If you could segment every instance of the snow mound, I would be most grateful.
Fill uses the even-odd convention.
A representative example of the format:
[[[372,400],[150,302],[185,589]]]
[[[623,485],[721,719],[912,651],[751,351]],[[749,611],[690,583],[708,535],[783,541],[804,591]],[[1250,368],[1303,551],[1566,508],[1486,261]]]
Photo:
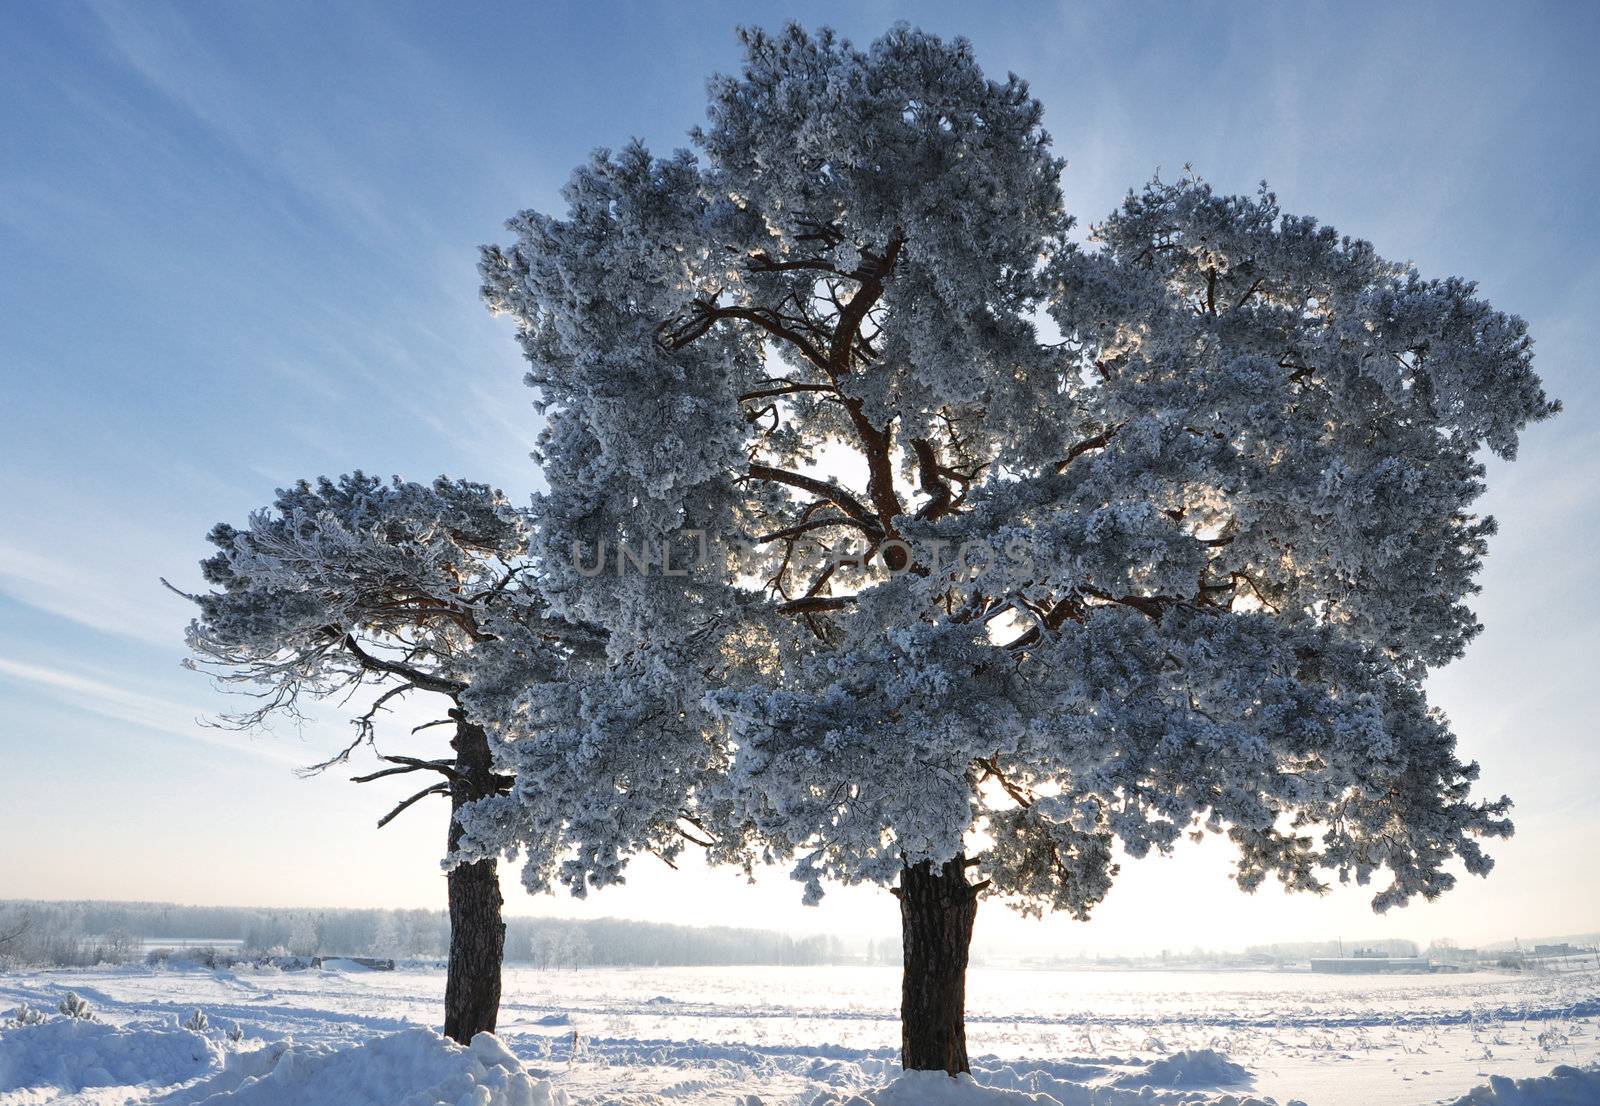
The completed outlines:
[[[198,1106],[496,1106],[567,1106],[566,1095],[529,1076],[518,1059],[493,1035],[480,1034],[465,1048],[428,1029],[418,1028],[378,1038],[345,1049],[292,1045],[282,1049],[266,1072],[246,1079],[234,1088],[191,1100]]]
[[[952,1078],[943,1072],[911,1071],[905,1072],[883,1087],[844,1099],[826,1093],[815,1100],[811,1106],[1028,1106],[1062,1106],[1059,1100],[1049,1095],[1002,1089],[980,1085],[968,1073]]]
[[[908,1072],[879,1089],[824,1093],[811,1106],[1066,1106],[1277,1106],[1274,1100],[1222,1092],[1218,1089],[1251,1080],[1247,1070],[1211,1049],[1180,1052],[1154,1062],[1110,1061],[1104,1064],[1061,1063],[1017,1064],[975,1069],[976,1078],[966,1074],[953,1079],[939,1072]],[[1114,1072],[1136,1063],[1137,1069]],[[1287,1106],[1305,1106],[1296,1099]]]
[[[1154,1061],[1141,1071],[1125,1073],[1116,1080],[1118,1084],[1124,1086],[1151,1086],[1171,1088],[1206,1088],[1234,1086],[1250,1082],[1251,1076],[1246,1069],[1230,1060],[1224,1055],[1210,1049],[1182,1051]]]
[[[1592,1068],[1582,1070],[1567,1066],[1558,1066],[1547,1076],[1517,1079],[1494,1075],[1487,1086],[1480,1086],[1454,1102],[1450,1106],[1593,1106],[1600,1101],[1600,1069]]]
[[[129,1029],[83,1019],[55,1018],[40,1024],[12,1028],[0,1033],[0,1093],[37,1089],[73,1095],[88,1088],[136,1086],[164,1087],[184,1083],[221,1068],[220,1049],[204,1036],[183,1028]]]

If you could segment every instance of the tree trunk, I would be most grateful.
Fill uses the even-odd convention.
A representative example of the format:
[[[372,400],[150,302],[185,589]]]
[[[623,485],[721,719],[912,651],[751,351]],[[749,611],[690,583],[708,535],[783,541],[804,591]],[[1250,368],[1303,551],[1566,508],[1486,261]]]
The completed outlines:
[[[902,870],[901,885],[894,890],[900,901],[904,965],[902,988],[902,1067],[907,1070],[942,1070],[952,1075],[969,1070],[964,1027],[965,977],[979,889],[966,880],[964,858],[959,856],[936,870],[929,862]]]
[[[495,1031],[501,993],[505,932],[496,860],[490,859],[456,866],[447,875],[450,924],[450,945],[445,997],[445,1036],[467,1045],[477,1033]],[[456,815],[468,802],[494,794],[493,763],[483,728],[467,722],[459,711],[452,711],[458,722],[454,741],[458,777],[451,782],[451,816],[448,843],[452,853],[463,834]]]

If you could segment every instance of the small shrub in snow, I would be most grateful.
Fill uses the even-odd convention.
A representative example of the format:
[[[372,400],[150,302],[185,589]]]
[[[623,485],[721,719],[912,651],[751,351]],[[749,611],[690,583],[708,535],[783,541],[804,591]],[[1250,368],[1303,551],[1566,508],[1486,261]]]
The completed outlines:
[[[239,1023],[235,1022],[231,1028],[227,1031],[227,1039],[234,1044],[239,1044],[244,1039],[244,1031],[242,1027]]]
[[[42,1011],[31,1008],[25,1000],[18,1007],[11,1015],[11,1022],[18,1027],[39,1024],[46,1020],[46,1014]]]
[[[93,1020],[94,1016],[87,1002],[74,992],[69,991],[59,1004],[58,1009],[60,1013],[69,1018],[83,1020]]]
[[[209,1029],[209,1019],[202,1009],[196,1008],[188,1019],[183,1023],[183,1027],[198,1033],[203,1033]]]

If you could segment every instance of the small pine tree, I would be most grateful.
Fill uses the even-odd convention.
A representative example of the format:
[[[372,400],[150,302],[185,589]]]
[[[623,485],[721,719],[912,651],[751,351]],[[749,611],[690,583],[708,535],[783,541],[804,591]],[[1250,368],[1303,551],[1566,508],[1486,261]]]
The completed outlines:
[[[61,1014],[69,1018],[80,1020],[94,1020],[94,1015],[86,1001],[74,992],[69,991],[59,1004],[58,1009]]]
[[[243,1041],[244,1035],[244,1031],[242,1027],[239,1023],[235,1022],[227,1033],[227,1037],[230,1042],[236,1045]]]
[[[444,720],[455,724],[450,754],[436,758],[380,756],[389,766],[353,779],[364,782],[420,771],[437,777],[377,822],[380,828],[419,800],[448,795],[452,814],[444,844],[451,857],[446,880],[452,931],[445,995],[444,1033],[462,1043],[495,1028],[500,996],[503,926],[496,853],[460,858],[461,811],[480,800],[506,793],[511,781],[496,771],[486,731],[462,712],[459,700],[469,688],[467,661],[480,645],[493,639],[519,657],[544,656],[570,631],[590,653],[601,654],[603,638],[549,620],[518,577],[526,571],[527,528],[522,513],[486,485],[440,478],[429,486],[355,474],[281,489],[272,507],[253,513],[244,529],[221,523],[207,536],[218,552],[202,563],[202,574],[215,590],[191,597],[201,611],[187,633],[196,664],[225,684],[252,686],[254,708],[226,720],[248,729],[275,715],[298,718],[301,703],[366,688],[374,692],[349,745],[308,773],[343,765],[361,745],[375,743],[377,719],[395,699],[420,693],[441,697]],[[351,947],[330,947],[310,917],[298,915],[285,942],[295,956],[355,952]],[[401,952],[393,927],[383,937],[385,957]]]
[[[24,1000],[13,1013],[11,1019],[14,1025],[19,1027],[40,1024],[46,1020],[46,1014],[42,1011],[31,1008]]]
[[[196,1008],[188,1019],[183,1023],[183,1027],[198,1033],[205,1033],[209,1028],[209,1019],[202,1009]]]

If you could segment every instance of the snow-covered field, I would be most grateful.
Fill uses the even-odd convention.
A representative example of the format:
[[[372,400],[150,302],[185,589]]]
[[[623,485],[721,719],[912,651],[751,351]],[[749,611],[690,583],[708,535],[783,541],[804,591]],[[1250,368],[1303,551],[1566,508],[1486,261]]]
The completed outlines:
[[[979,1084],[1007,1092],[987,1095],[936,1076],[897,1077],[896,968],[782,968],[508,971],[499,1042],[482,1037],[469,1052],[429,1032],[439,1015],[444,975],[434,968],[383,972],[123,968],[0,974],[0,1106],[79,1103],[238,1104],[260,1106],[547,1106],[807,1106],[870,1102],[886,1106],[935,1106],[957,1102],[1084,1106],[1177,1106],[1302,1101],[1311,1106],[1420,1106],[1427,1103],[1600,1105],[1600,1073],[1571,1071],[1600,1063],[1600,970],[1523,976],[1493,974],[1356,977],[1260,972],[1068,972],[974,969],[969,982],[969,1041]],[[14,1026],[5,1015],[21,1003],[53,1013],[69,989],[87,1000],[99,1021]],[[210,1023],[199,1033],[179,1026],[199,1007]]]

